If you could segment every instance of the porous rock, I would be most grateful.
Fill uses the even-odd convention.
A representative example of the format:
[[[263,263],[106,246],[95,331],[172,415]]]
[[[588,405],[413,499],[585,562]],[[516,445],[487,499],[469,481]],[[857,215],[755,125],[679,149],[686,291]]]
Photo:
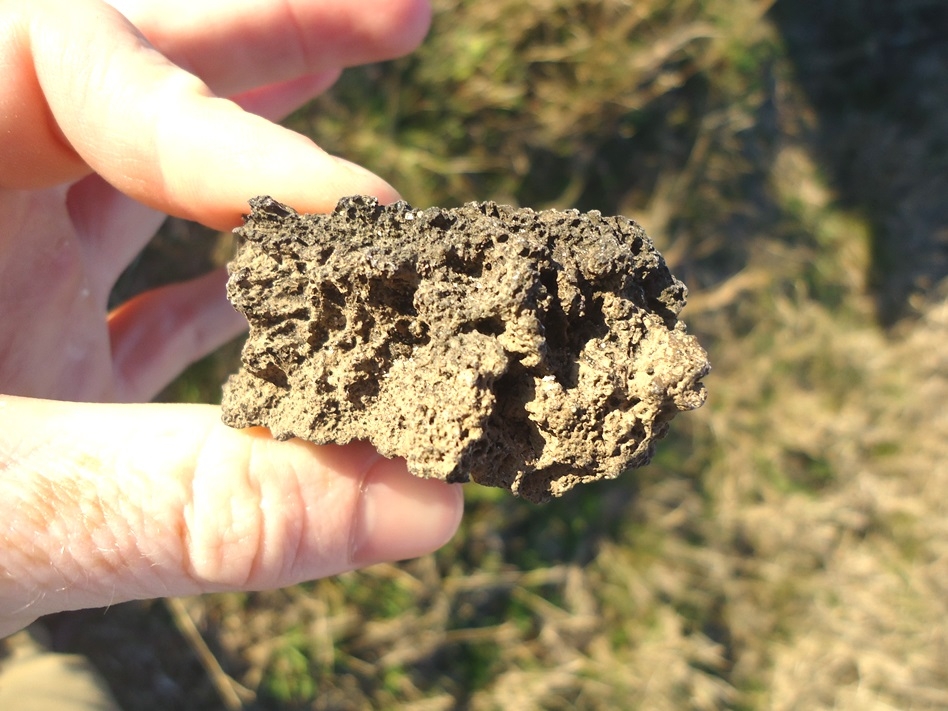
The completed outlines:
[[[451,209],[416,210],[404,202],[382,207],[373,197],[347,197],[328,215],[302,215],[266,196],[251,200],[251,212],[237,232],[242,241],[231,267],[227,296],[251,324],[239,371],[225,384],[223,418],[232,427],[266,426],[278,440],[297,436],[319,444],[369,439],[383,455],[404,457],[414,475],[502,487],[536,503],[562,494],[578,484],[612,477],[648,462],[674,414],[700,406],[706,397],[701,378],[710,370],[705,352],[677,319],[686,299],[685,285],[674,278],[642,229],[630,219],[575,211],[536,211],[484,202]]]

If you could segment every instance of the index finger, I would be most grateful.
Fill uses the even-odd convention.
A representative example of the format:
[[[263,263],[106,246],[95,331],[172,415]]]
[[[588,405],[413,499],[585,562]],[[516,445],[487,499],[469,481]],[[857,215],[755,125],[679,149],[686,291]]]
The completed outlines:
[[[36,86],[27,97],[29,107],[45,100],[48,115],[39,110],[0,113],[0,186],[29,187],[75,178],[92,169],[126,194],[155,209],[223,229],[237,225],[249,198],[264,193],[304,211],[325,211],[346,194],[374,194],[384,201],[397,200],[397,193],[386,182],[364,170],[324,152],[308,139],[246,112],[232,102],[217,97],[200,79],[176,66],[152,47],[119,12],[94,0],[73,0],[67,3],[37,3],[24,12],[33,13],[16,25],[26,34],[14,46],[13,80],[0,90],[0,107],[12,105],[11,87],[29,90],[34,69]]]

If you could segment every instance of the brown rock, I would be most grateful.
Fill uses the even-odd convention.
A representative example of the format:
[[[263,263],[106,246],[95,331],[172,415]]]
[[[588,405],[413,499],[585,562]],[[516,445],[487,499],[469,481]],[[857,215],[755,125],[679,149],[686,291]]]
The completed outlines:
[[[484,202],[451,209],[415,210],[403,202],[383,207],[370,197],[345,198],[329,215],[301,215],[265,196],[251,201],[251,214],[237,231],[243,242],[229,270],[228,297],[250,322],[250,334],[242,355],[243,368],[224,386],[224,421],[235,427],[266,425],[277,439],[299,437],[318,443],[369,440],[386,456],[402,456],[414,475],[502,487],[536,503],[562,494],[578,484],[614,476],[648,462],[674,414],[700,406],[706,397],[701,378],[710,371],[705,352],[677,319],[687,294],[641,228],[627,218],[572,211],[532,211]]]

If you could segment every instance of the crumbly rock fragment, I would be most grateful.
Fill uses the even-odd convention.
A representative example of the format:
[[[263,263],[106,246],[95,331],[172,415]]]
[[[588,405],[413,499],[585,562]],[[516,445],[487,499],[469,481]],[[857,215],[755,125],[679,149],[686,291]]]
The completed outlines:
[[[538,211],[483,202],[457,208],[416,210],[404,202],[382,207],[374,197],[343,198],[330,215],[302,215],[268,197],[254,198],[244,225],[236,230],[242,244],[229,268],[228,297],[251,324],[240,370],[224,385],[223,420],[232,427],[266,426],[278,440],[296,436],[319,444],[369,440],[383,455],[404,457],[414,475],[501,487],[533,502],[543,502],[585,482],[606,479],[647,463],[676,413],[700,407],[706,397],[701,379],[711,370],[705,352],[677,318],[685,302],[686,288],[672,276],[642,228],[629,219],[575,211]]]

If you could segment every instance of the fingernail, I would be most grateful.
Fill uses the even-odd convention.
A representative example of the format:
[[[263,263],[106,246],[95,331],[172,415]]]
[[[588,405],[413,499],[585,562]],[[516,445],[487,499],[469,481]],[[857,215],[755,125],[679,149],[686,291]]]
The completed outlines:
[[[376,196],[382,204],[388,204],[402,199],[397,190],[386,181],[371,171],[357,164],[340,157],[334,156],[335,160],[349,171],[359,183],[361,192]]]
[[[450,540],[459,525],[463,507],[460,485],[449,485],[440,481],[418,478],[408,473],[404,460],[379,458],[371,467],[363,482],[359,510],[353,529],[351,561],[360,566],[385,561],[393,561],[414,558],[432,552]]]

